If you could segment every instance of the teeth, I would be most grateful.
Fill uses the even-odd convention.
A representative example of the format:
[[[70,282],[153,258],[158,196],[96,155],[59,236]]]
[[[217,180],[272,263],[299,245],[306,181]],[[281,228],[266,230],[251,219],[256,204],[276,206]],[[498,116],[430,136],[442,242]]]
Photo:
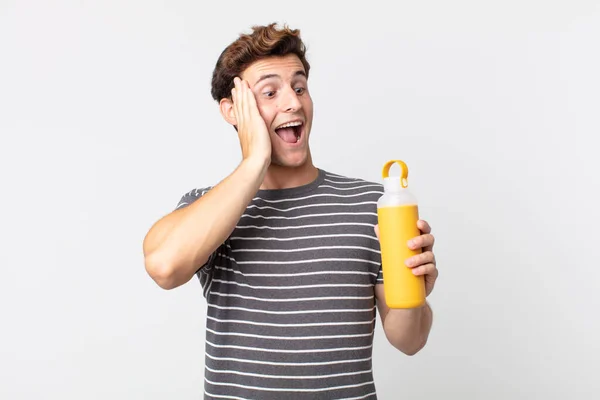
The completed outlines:
[[[302,122],[296,121],[297,122],[292,122],[281,125],[275,129],[277,129],[291,127],[299,126],[302,125]]]

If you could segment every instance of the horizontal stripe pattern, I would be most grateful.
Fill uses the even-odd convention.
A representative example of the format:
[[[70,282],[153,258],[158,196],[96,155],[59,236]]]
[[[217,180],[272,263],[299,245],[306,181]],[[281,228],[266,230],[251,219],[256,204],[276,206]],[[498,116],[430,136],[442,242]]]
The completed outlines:
[[[207,301],[204,397],[210,399],[377,399],[372,371],[372,350],[376,313],[374,286],[382,281],[379,243],[373,229],[377,221],[377,201],[383,192],[381,184],[350,178],[319,170],[319,177],[308,185],[284,190],[260,190],[248,206],[228,240],[219,247],[197,274]],[[194,189],[182,197],[176,208],[187,207],[212,188]]]

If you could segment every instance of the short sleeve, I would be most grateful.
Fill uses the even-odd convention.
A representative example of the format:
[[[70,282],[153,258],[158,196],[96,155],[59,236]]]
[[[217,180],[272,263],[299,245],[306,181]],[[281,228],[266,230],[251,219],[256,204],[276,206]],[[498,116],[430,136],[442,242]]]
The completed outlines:
[[[381,266],[380,266],[376,282],[376,284],[383,284],[383,271]]]
[[[177,204],[176,209],[187,207],[206,193],[212,188],[210,187],[206,187],[204,188],[194,189],[187,193],[183,195]]]
[[[194,189],[184,194],[179,201],[175,209],[178,210],[187,207],[200,198],[209,191],[213,187],[206,187],[202,188]],[[215,261],[224,244],[220,246],[211,254],[206,262],[198,268],[197,272],[207,273],[211,272],[215,264]]]

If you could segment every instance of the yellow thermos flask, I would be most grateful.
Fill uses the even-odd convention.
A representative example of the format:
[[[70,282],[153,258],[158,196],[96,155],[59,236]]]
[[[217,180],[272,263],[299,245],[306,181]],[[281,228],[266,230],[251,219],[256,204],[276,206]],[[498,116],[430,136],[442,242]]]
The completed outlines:
[[[408,241],[421,234],[417,226],[417,222],[419,218],[417,201],[415,197],[407,188],[408,167],[402,160],[392,160],[385,164],[382,172],[384,193],[379,199],[377,205],[381,258],[382,263],[384,287],[386,302],[389,308],[417,308],[425,303],[425,293],[424,276],[414,276],[411,268],[406,266],[405,261],[410,257],[421,253],[421,250],[411,250],[408,246]],[[401,166],[401,176],[389,177],[390,168],[395,162]]]

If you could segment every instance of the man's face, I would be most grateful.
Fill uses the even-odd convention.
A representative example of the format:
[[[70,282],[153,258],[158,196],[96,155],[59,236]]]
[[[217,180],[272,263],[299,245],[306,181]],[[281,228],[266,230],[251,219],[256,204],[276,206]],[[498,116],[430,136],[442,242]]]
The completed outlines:
[[[270,133],[272,148],[272,164],[288,167],[298,167],[305,163],[309,154],[308,142],[313,116],[313,104],[308,90],[306,74],[300,59],[294,53],[283,57],[270,57],[257,61],[244,70],[241,75],[242,79],[248,81],[250,87],[255,96],[258,109]]]

